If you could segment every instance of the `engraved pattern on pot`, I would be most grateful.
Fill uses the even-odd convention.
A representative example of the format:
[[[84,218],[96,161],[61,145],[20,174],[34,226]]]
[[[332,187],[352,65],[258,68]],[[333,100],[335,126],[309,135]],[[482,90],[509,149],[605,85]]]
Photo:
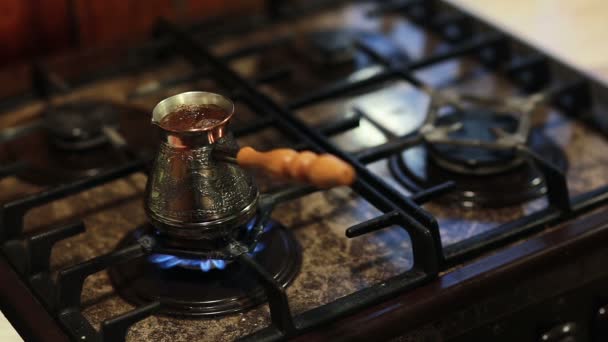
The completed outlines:
[[[239,211],[243,209],[254,201],[257,195],[257,189],[250,178],[240,167],[226,163],[213,161],[210,155],[213,148],[217,146],[227,150],[236,150],[236,144],[231,136],[226,136],[215,144],[192,149],[175,149],[165,143],[161,144],[150,183],[150,200],[147,205],[151,211],[162,217],[177,221],[194,222],[208,221],[221,218]]]

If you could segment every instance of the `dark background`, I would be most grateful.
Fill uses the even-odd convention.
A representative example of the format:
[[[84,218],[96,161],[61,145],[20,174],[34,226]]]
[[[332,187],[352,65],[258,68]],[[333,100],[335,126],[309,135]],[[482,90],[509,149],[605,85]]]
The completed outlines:
[[[74,50],[96,46],[112,46],[123,45],[144,39],[149,33],[156,19],[161,16],[182,23],[195,22],[211,17],[233,13],[242,13],[259,5],[261,0],[81,0],[0,0],[0,42],[3,46],[0,50],[0,66],[5,66],[20,61],[56,54],[68,50]]]

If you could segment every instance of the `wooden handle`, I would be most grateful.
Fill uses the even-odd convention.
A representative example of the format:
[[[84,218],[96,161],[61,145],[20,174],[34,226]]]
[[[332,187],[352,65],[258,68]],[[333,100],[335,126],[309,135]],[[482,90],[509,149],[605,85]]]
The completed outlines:
[[[343,185],[351,185],[355,180],[356,174],[352,166],[340,159],[330,154],[317,154],[310,151],[306,151],[298,152],[292,149],[283,148],[273,150],[266,152],[259,152],[250,147],[242,147],[238,153],[236,158],[238,164],[244,167],[256,167],[281,177],[308,183],[319,188],[328,188]]]

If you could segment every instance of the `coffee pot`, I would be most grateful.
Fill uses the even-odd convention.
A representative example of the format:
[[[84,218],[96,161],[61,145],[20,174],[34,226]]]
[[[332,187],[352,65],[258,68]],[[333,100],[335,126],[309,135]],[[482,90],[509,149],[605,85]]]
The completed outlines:
[[[199,250],[220,250],[227,241],[244,240],[243,233],[250,230],[242,227],[251,226],[256,217],[260,200],[260,193],[247,169],[255,167],[275,175],[305,183],[321,188],[351,184],[355,179],[355,172],[350,165],[332,155],[325,154],[319,155],[309,151],[299,152],[289,149],[279,149],[268,152],[259,152],[250,147],[240,149],[227,126],[234,113],[234,103],[222,95],[200,91],[194,91],[174,95],[158,103],[152,112],[152,123],[160,129],[161,142],[147,183],[144,204],[147,215],[156,232],[169,246]],[[222,109],[222,116],[207,125],[175,129],[162,124],[163,118],[186,106],[203,106],[214,105]],[[228,257],[243,250],[217,256]],[[255,241],[255,237],[247,236],[247,241]],[[260,229],[251,234],[262,234]]]

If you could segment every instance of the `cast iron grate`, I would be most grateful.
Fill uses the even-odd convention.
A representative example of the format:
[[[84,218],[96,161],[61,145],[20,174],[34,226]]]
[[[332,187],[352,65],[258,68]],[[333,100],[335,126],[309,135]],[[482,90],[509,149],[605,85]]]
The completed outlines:
[[[412,269],[390,279],[293,317],[283,288],[258,264],[245,254],[236,261],[255,272],[265,287],[271,313],[271,325],[249,336],[243,340],[278,340],[298,335],[424,283],[436,277],[439,271],[551,225],[590,210],[608,202],[608,186],[571,198],[564,175],[541,158],[523,149],[523,153],[541,168],[548,183],[549,207],[443,249],[441,245],[437,221],[419,205],[450,190],[452,184],[446,183],[406,197],[369,171],[365,165],[378,160],[390,158],[419,139],[413,135],[399,137],[384,144],[353,154],[344,152],[330,143],[327,137],[358,125],[358,116],[315,128],[309,127],[294,116],[293,111],[328,99],[358,91],[389,80],[402,80],[422,89],[428,88],[413,76],[413,71],[458,57],[469,56],[477,57],[485,66],[504,70],[523,91],[541,92],[545,98],[572,115],[593,109],[591,87],[596,85],[580,77],[568,82],[556,82],[550,67],[551,61],[537,53],[513,62],[511,47],[518,43],[502,33],[490,30],[467,15],[449,10],[439,2],[414,0],[394,2],[378,5],[368,15],[383,15],[390,12],[408,15],[416,22],[452,42],[450,49],[423,59],[400,63],[386,60],[371,48],[359,43],[358,48],[367,53],[384,67],[382,71],[363,80],[341,81],[282,106],[260,92],[257,85],[290,76],[288,67],[271,70],[253,80],[245,80],[227,66],[227,60],[261,52],[269,46],[289,41],[289,37],[279,39],[271,44],[248,46],[223,57],[214,56],[191,34],[166,21],[159,22],[157,33],[163,46],[174,46],[199,71],[185,79],[169,80],[158,88],[204,77],[213,79],[232,91],[231,95],[262,115],[254,124],[237,129],[236,135],[250,134],[268,127],[275,127],[300,141],[300,147],[335,154],[351,163],[360,177],[353,186],[354,190],[384,214],[346,229],[346,237],[352,238],[397,224],[407,231],[412,241],[415,262]],[[142,239],[139,243],[61,270],[56,280],[51,279],[49,268],[50,251],[54,243],[84,231],[84,224],[79,222],[27,237],[22,232],[24,215],[33,208],[137,172],[144,172],[148,158],[135,156],[129,162],[95,176],[50,188],[39,193],[4,204],[0,213],[0,240],[4,253],[46,306],[60,321],[72,338],[96,341],[123,341],[129,326],[159,310],[160,303],[154,302],[103,322],[100,333],[93,328],[80,311],[80,295],[85,277],[114,265],[151,252],[153,241]],[[35,93],[44,98],[52,92],[67,91],[64,83],[42,68],[36,68],[34,75]],[[286,201],[301,196],[315,189],[293,188],[276,195],[276,201]],[[277,11],[275,2],[265,25],[281,18],[283,11]],[[17,164],[0,169],[0,176],[12,174],[20,169]],[[15,132],[3,132],[2,138],[10,138]],[[262,26],[259,22],[244,25],[249,28]],[[593,115],[584,119],[593,122]]]

